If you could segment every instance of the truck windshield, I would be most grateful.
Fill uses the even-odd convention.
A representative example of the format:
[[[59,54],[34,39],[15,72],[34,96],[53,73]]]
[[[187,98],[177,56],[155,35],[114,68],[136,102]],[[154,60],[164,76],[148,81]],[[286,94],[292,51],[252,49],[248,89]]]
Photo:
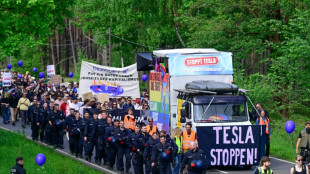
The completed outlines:
[[[245,102],[240,103],[240,102],[236,103],[211,103],[209,107],[207,106],[210,104],[198,104],[194,105],[194,118],[196,123],[207,122],[234,122],[247,121],[248,119],[247,111],[247,107]]]

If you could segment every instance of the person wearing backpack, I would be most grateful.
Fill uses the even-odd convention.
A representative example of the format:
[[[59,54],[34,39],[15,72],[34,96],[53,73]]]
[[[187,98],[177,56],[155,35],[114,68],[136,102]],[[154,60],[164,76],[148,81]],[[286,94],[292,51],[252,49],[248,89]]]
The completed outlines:
[[[303,163],[303,157],[299,155],[297,155],[296,160],[296,164],[295,166],[291,168],[290,173],[291,174],[309,174],[309,168],[305,165]]]
[[[265,156],[264,155],[261,159],[260,164],[260,166],[256,167],[253,173],[254,174],[273,174],[273,170],[270,167],[270,158]]]

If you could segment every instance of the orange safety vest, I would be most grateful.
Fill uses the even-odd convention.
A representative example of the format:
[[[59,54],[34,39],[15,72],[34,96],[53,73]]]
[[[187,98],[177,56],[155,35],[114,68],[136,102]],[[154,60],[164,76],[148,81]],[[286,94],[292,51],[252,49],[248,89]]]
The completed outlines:
[[[136,126],[135,120],[131,118],[127,115],[124,117],[124,127],[132,130],[135,130],[135,126]]]
[[[182,148],[188,150],[190,148],[190,144],[191,142],[195,142],[196,134],[196,132],[192,130],[191,129],[191,133],[189,136],[186,129],[184,132],[183,130],[183,137]]]
[[[259,120],[259,124],[257,125],[266,125],[266,134],[269,134],[269,120],[267,117],[265,121],[261,118]]]
[[[154,125],[152,125],[152,130],[150,125],[147,125],[147,133],[148,133],[152,136],[154,132],[157,132],[157,127]]]

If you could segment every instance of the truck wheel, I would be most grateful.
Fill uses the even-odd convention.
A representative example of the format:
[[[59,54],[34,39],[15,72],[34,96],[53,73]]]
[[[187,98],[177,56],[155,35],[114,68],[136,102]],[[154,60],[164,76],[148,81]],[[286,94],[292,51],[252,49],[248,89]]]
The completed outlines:
[[[252,167],[252,165],[246,165],[242,167],[245,169],[251,169]]]

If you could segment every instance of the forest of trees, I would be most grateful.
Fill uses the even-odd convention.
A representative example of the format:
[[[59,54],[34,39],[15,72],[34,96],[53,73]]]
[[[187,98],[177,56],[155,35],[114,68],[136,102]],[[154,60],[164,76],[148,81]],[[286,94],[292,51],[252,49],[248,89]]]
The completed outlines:
[[[122,57],[126,66],[135,62],[135,53],[140,52],[150,52],[157,49],[190,48],[214,48],[218,50],[232,52],[235,72],[234,78],[238,85],[251,90],[250,94],[254,101],[260,101],[270,110],[286,118],[293,114],[304,113],[309,113],[310,97],[310,0],[156,0],[152,1],[138,0],[124,0],[120,1],[112,0],[1,0],[0,5],[0,51],[1,69],[5,68],[8,62],[15,63],[19,60],[23,60],[25,66],[16,70],[24,72],[36,67],[43,71],[48,64],[55,64],[57,73],[67,76],[70,71],[74,72],[78,80],[80,60],[86,60],[109,66],[120,67]]]

